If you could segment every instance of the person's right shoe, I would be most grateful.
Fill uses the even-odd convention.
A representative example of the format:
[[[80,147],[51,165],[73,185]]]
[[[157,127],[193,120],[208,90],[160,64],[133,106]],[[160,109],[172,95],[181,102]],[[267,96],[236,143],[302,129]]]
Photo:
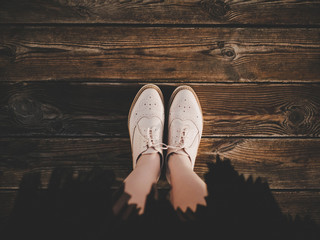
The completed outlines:
[[[171,154],[179,154],[187,156],[190,160],[190,163],[193,170],[195,162],[202,134],[203,128],[203,117],[200,103],[198,98],[196,94],[192,88],[188,86],[180,86],[173,92],[169,102],[168,131],[168,141],[167,162]],[[166,169],[166,176],[169,183],[170,181],[170,173],[168,167]]]
[[[162,147],[163,143],[162,138],[163,138],[164,122],[164,102],[162,93],[159,87],[153,84],[147,84],[142,87],[136,95],[134,99],[129,112],[128,121],[128,125],[131,145],[133,165],[133,170],[136,166],[136,164],[140,156],[145,154],[158,153],[160,154],[161,168],[163,161],[163,154]]]

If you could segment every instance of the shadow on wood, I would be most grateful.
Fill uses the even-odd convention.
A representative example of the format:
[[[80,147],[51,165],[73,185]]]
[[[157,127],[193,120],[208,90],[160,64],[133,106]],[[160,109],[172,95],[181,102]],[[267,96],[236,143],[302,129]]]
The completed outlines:
[[[209,194],[207,198],[207,206],[198,206],[197,211],[193,212],[189,209],[184,213],[179,210],[175,212],[167,198],[169,189],[158,190],[154,186],[147,199],[145,214],[141,216],[137,215],[137,210],[134,205],[118,204],[129,197],[121,188],[115,191],[111,187],[115,178],[113,171],[109,170],[94,169],[82,172],[75,172],[72,168],[54,169],[47,190],[40,190],[41,182],[39,173],[25,174],[20,185],[20,189],[15,201],[14,209],[10,218],[2,230],[7,239],[18,239],[25,238],[32,239],[115,239],[119,239],[138,236],[142,238],[181,238],[193,236],[199,238],[208,236],[214,238],[232,239],[244,236],[248,239],[274,239],[319,239],[320,234],[319,227],[312,219],[286,215],[282,213],[270,190],[267,182],[262,182],[260,178],[254,181],[252,177],[246,179],[234,169],[229,159],[222,160],[217,156],[216,161],[208,163],[209,170],[205,176]],[[115,216],[111,208],[116,205],[121,206],[120,214]]]

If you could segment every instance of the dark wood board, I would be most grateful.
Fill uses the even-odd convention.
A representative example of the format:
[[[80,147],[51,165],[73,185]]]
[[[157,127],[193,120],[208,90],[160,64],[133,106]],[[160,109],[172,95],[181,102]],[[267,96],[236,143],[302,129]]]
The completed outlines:
[[[273,195],[278,203],[283,213],[290,215],[294,218],[298,215],[303,218],[305,217],[309,217],[314,220],[320,225],[320,192],[316,191],[317,192],[309,191],[287,191],[285,192],[273,192]]]
[[[164,1],[103,1],[75,0],[61,1],[27,0],[0,1],[0,23],[112,23],[161,24],[268,24],[273,24],[277,25],[286,24],[320,24],[320,1],[300,1],[296,0],[288,1],[269,1],[265,0],[249,1],[242,0],[238,1],[214,0]]]
[[[81,83],[51,82],[25,82],[21,83],[0,83],[0,137],[10,136],[98,136],[111,137],[128,136],[127,120],[130,107],[134,97],[143,84]],[[320,85],[316,84],[195,84],[189,84],[196,92],[200,100],[204,117],[204,136],[219,137],[241,136],[246,137],[320,137]],[[173,91],[179,84],[159,84],[165,97],[166,105]]]
[[[0,81],[33,81],[50,80],[122,82],[314,82],[320,82],[320,28],[189,28],[141,27],[83,26],[0,26]]]
[[[87,170],[95,167],[114,170],[116,177],[115,187],[119,186],[132,169],[131,152],[129,138],[51,138],[47,139],[39,138],[0,138],[0,189],[15,189],[19,187],[19,183],[25,173],[41,172],[42,187],[46,187],[53,169],[62,167],[75,169],[75,173],[82,170]],[[229,158],[235,169],[246,178],[251,176],[255,179],[260,176],[263,181],[267,181],[272,189],[320,189],[320,182],[315,180],[320,178],[320,139],[272,139],[210,138],[204,138],[201,143],[195,167],[195,172],[204,179],[204,174],[208,171],[207,163],[215,160],[215,155],[219,154],[222,158]],[[164,178],[158,183],[161,188],[169,187]]]

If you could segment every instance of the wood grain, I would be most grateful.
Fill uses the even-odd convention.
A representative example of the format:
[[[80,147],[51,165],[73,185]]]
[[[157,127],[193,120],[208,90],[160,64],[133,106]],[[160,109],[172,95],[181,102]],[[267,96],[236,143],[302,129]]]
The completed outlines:
[[[246,178],[251,176],[254,180],[259,177],[268,183],[272,189],[318,189],[320,181],[315,180],[320,178],[319,172],[320,164],[320,139],[250,139],[232,138],[228,139],[224,138],[222,139],[202,139],[198,154],[195,170],[202,178],[207,170],[207,162],[213,159],[216,154],[219,154],[221,158],[226,158],[230,159],[232,164],[236,170]]]
[[[23,174],[31,172],[40,172],[44,189],[46,187],[53,169],[61,167],[72,168],[76,171],[85,170],[95,167],[113,170],[117,178],[114,186],[119,186],[123,180],[132,170],[131,152],[129,139],[125,138],[52,138],[48,139],[36,138],[0,138],[0,189],[17,189]],[[208,170],[207,163],[214,160],[215,155],[219,154],[222,158],[229,158],[235,169],[246,178],[250,176],[254,178],[261,177],[263,181],[267,181],[272,189],[320,189],[320,182],[315,179],[320,179],[320,139],[209,139],[204,138],[201,143],[195,167],[195,171],[202,179]],[[162,188],[167,188],[169,184],[163,178],[158,185]]]
[[[277,24],[320,24],[320,19],[319,15],[320,9],[320,1],[300,1],[296,0],[284,1],[270,1],[266,0],[248,1],[243,0],[237,1],[215,0],[153,1],[93,1],[85,0],[51,1],[31,0],[27,1],[23,0],[0,1],[0,22],[3,23],[129,23],[164,24]]]
[[[0,136],[89,136],[120,137],[128,137],[127,118],[132,100],[143,84],[77,83],[55,82],[26,82],[24,83],[0,83]],[[314,84],[190,84],[196,92],[200,100],[204,117],[204,130],[203,135],[213,137],[247,136],[262,137],[320,137],[320,85]],[[159,84],[165,97],[166,105],[173,91],[179,84]]]
[[[319,82],[320,70],[319,66],[320,52],[320,29],[312,28],[211,28],[120,27],[102,26],[61,26],[57,27],[41,26],[0,26],[0,81],[30,81],[49,80],[125,82]]]
[[[294,218],[298,215],[300,218],[309,217],[314,220],[320,225],[320,192],[301,191],[293,192],[288,192],[273,192],[273,195],[278,203],[283,213],[290,215]]]

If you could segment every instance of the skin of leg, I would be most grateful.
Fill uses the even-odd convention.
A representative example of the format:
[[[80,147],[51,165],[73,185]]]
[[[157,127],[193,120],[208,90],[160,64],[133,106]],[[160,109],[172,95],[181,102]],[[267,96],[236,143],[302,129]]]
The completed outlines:
[[[188,207],[195,212],[198,204],[206,206],[205,198],[208,194],[206,185],[204,181],[193,171],[190,160],[187,156],[177,154],[173,153],[168,160],[168,165],[170,172],[171,189],[170,198],[171,202],[173,205],[174,209],[180,208],[184,213]]]
[[[135,168],[127,177],[124,181],[125,185],[123,190],[130,195],[129,204],[136,204],[138,209],[140,207],[139,214],[142,214],[144,211],[145,202],[147,196],[150,192],[152,185],[157,182],[158,177],[160,173],[160,155],[157,153],[150,154],[146,154],[141,156],[138,160]]]

